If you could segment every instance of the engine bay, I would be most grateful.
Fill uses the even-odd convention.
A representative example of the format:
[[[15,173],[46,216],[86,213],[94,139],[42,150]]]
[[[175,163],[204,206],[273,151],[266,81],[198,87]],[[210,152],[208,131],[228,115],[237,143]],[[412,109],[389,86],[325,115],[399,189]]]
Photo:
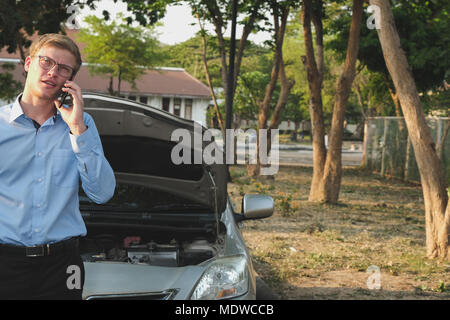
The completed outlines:
[[[212,258],[218,254],[219,248],[217,244],[204,239],[186,240],[173,239],[169,241],[159,242],[140,236],[135,235],[129,236],[121,236],[110,234],[98,234],[80,239],[80,250],[81,256],[84,262],[120,262],[134,264],[141,264],[154,266],[175,267],[179,267],[198,264]]]

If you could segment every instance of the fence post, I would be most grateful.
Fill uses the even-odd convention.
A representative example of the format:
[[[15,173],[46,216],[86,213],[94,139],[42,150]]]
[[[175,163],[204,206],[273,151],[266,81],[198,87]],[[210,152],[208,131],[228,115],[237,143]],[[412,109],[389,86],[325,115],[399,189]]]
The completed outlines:
[[[441,118],[437,118],[437,128],[436,139],[435,146],[437,151],[440,145],[442,136],[442,131],[441,133],[442,127]]]
[[[386,145],[387,135],[388,119],[386,118],[384,118],[384,131],[383,136],[382,151],[381,168],[380,173],[383,177],[385,174],[385,167]]]
[[[367,151],[367,147],[369,136],[369,121],[367,118],[364,122],[364,129],[363,144],[362,157],[361,166],[367,168],[368,166]]]
[[[408,132],[407,141],[406,154],[405,158],[404,175],[404,181],[408,181],[409,179],[409,165],[410,157],[411,143],[409,134]]]

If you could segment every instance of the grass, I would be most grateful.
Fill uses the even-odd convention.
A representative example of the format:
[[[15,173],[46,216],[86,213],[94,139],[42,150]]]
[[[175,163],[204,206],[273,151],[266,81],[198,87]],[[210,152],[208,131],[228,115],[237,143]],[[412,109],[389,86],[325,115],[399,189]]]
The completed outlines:
[[[249,179],[245,167],[231,167],[233,182],[229,184],[229,192],[239,212],[242,195],[249,193],[259,193],[271,195],[275,203],[275,212],[271,218],[244,222],[242,228],[243,234],[254,260],[256,270],[271,287],[284,298],[291,299],[311,298],[328,299],[375,299],[379,298],[390,299],[444,299],[450,299],[450,266],[448,262],[426,259],[425,254],[424,208],[420,186],[380,177],[359,169],[344,169],[339,205],[330,205],[307,202],[313,168],[294,167],[282,167],[273,179]],[[367,272],[368,266],[379,266],[381,273],[382,290],[369,290],[366,282],[369,276]]]

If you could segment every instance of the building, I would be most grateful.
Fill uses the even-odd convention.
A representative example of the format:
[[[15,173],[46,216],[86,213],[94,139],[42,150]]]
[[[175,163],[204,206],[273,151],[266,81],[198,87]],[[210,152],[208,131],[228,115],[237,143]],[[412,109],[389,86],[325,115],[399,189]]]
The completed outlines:
[[[183,69],[179,68],[166,68],[162,67],[154,70],[149,70],[137,80],[135,90],[129,83],[122,81],[120,96],[146,104],[166,111],[186,119],[192,119],[206,127],[206,112],[210,102],[210,95],[209,88],[200,81],[192,76]],[[89,74],[88,64],[84,63],[75,78],[76,83],[81,86],[83,92],[94,92],[108,94],[109,78]],[[7,63],[12,63],[16,65],[13,75],[16,80],[24,83],[25,77],[21,63],[19,54],[8,54],[4,48],[0,53],[0,64]],[[68,30],[68,36],[75,40],[76,31],[72,31]],[[4,105],[6,102],[0,100],[0,105]],[[85,45],[80,44],[81,51]]]

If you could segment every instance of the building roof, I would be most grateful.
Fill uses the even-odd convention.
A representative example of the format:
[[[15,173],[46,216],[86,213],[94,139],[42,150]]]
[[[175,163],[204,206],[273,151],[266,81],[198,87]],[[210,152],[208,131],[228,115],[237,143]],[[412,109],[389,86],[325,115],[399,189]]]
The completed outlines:
[[[147,70],[145,74],[136,81],[136,89],[133,89],[129,83],[124,81],[121,82],[121,92],[135,92],[141,95],[157,95],[180,96],[202,97],[206,98],[210,98],[210,92],[208,87],[200,81],[192,76],[183,69],[179,68],[157,68],[154,70]],[[84,91],[99,92],[107,92],[109,85],[109,78],[95,75],[90,75],[87,65],[83,64],[74,80],[79,84]],[[7,53],[6,48],[2,48],[0,52],[0,63],[9,61],[14,62],[19,64],[13,73],[16,80],[24,82],[23,68],[20,64],[20,55],[18,52],[11,54]],[[76,36],[77,32],[72,30],[67,30],[67,35],[73,39],[79,46],[82,53],[85,44],[76,41]],[[113,87],[117,91],[117,78],[114,78]],[[37,34],[30,38],[33,40],[37,37]],[[82,58],[84,62],[83,53]]]

